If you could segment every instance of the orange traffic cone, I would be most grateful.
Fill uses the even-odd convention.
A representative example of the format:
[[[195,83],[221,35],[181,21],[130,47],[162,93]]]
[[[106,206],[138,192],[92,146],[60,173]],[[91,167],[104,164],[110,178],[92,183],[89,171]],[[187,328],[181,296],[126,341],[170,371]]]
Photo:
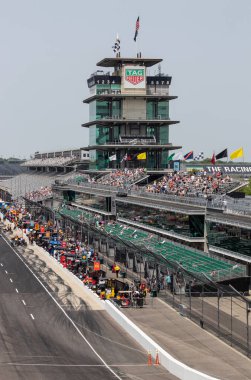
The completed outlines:
[[[148,351],[148,366],[152,366],[152,356],[150,351]]]
[[[160,365],[159,357],[158,350],[156,350],[156,356],[155,361],[155,365]]]

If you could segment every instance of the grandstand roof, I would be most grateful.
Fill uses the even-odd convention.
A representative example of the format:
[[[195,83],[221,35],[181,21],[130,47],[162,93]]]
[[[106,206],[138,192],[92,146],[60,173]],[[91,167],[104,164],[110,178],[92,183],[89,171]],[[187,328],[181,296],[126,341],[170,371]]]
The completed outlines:
[[[37,151],[33,154],[44,154],[64,152],[73,151],[81,150],[83,148],[77,147],[67,147],[69,148],[59,149],[52,150],[46,151],[48,150],[44,151]]]
[[[98,124],[100,126],[108,127],[112,127],[120,124],[138,124],[151,125],[164,126],[174,124],[178,124],[179,122],[180,121],[175,121],[168,119],[156,119],[152,120],[144,119],[140,120],[135,118],[136,119],[107,119],[103,119],[93,120],[83,124],[80,126],[89,128],[90,126]]]
[[[84,100],[83,99],[83,103],[89,103],[96,100],[103,100],[101,101],[108,100],[112,100],[130,98],[137,98],[150,99],[167,100],[171,100],[179,98],[176,96],[164,95],[158,94],[150,95],[146,95],[138,94],[140,95],[124,94],[96,94]]]
[[[137,57],[127,58],[117,57],[113,57],[111,58],[105,58],[100,61],[96,64],[97,66],[106,67],[115,67],[127,64],[140,65],[148,67],[150,67],[159,63],[163,61],[163,59],[157,58],[142,58]]]

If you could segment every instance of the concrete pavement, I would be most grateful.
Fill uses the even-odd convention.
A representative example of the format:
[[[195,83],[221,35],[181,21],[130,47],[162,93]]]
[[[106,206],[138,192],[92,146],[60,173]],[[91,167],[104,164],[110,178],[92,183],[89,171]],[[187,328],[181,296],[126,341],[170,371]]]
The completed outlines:
[[[175,358],[189,366],[207,374],[223,380],[251,380],[251,361],[246,357],[222,342],[217,338],[198,326],[187,318],[182,316],[163,301],[161,299],[148,297],[146,306],[142,309],[133,308],[131,309],[122,309],[123,313],[128,317],[164,349]]]

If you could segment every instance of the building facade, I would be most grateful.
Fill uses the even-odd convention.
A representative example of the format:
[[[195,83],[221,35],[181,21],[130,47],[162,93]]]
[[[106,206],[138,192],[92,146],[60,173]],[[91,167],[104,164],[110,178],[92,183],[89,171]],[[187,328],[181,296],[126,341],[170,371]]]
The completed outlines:
[[[90,92],[90,96],[82,102],[89,104],[89,122],[82,124],[84,128],[89,128],[89,145],[86,149],[90,150],[90,169],[125,168],[135,168],[144,166],[148,169],[163,169],[168,167],[168,157],[171,151],[181,147],[170,144],[169,133],[169,126],[179,122],[170,120],[169,113],[169,101],[178,97],[169,95],[169,89],[172,77],[160,73],[160,68],[157,75],[150,75],[150,67],[161,63],[162,59],[136,58],[122,58],[118,56],[114,58],[105,58],[96,64],[103,69],[95,72],[87,81]],[[112,68],[112,72],[104,72],[108,68]]]

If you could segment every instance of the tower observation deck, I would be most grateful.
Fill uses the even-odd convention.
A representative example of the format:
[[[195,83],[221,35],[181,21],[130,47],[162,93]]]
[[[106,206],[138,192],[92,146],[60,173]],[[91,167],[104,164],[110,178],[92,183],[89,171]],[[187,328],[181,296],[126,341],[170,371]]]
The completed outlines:
[[[82,127],[89,128],[89,146],[84,148],[90,152],[90,169],[102,170],[108,168],[135,168],[144,166],[148,169],[165,169],[168,165],[167,158],[172,150],[180,149],[182,146],[173,146],[169,141],[169,126],[180,122],[169,119],[169,101],[178,97],[169,95],[169,89],[172,77],[160,73],[153,76],[148,74],[148,68],[160,63],[163,59],[138,58],[123,58],[118,56],[113,58],[105,58],[96,64],[102,68],[112,68],[112,73],[102,70],[98,70],[90,76],[87,82],[90,92],[90,96],[82,102],[89,104],[89,122],[83,123]]]

